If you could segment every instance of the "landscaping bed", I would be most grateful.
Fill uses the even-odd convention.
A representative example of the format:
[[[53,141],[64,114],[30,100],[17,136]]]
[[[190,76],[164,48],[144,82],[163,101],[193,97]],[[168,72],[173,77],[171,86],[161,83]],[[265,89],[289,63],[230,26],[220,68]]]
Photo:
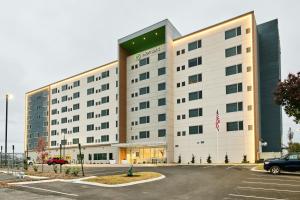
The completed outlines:
[[[86,179],[84,181],[96,183],[107,184],[109,185],[124,184],[133,182],[146,180],[161,177],[162,175],[162,174],[155,172],[136,172],[131,176],[127,176],[127,174],[114,175],[104,176],[100,176],[92,178]]]

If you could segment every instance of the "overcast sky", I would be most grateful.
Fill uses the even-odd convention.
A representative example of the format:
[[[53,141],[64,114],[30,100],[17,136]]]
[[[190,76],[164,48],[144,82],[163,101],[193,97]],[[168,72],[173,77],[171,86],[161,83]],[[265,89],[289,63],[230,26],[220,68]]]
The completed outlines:
[[[300,6],[300,0],[276,1],[272,0],[268,1],[256,0],[249,1],[237,0],[216,1],[184,0],[179,1],[171,0],[150,0],[146,1],[138,0],[122,0],[118,1],[110,0],[53,0],[49,1],[41,0],[22,0],[18,1],[12,0],[0,0],[0,129],[0,144],[4,146],[5,108],[5,93],[12,93],[15,97],[10,101],[9,109],[8,140],[9,144],[8,148],[11,152],[11,145],[15,143],[17,151],[23,151],[24,118],[24,102],[25,92],[64,78],[76,74],[117,59],[117,43],[118,39],[159,21],[168,18],[183,35],[236,16],[254,10],[258,24],[277,18],[279,19],[279,26],[282,57],[282,79],[290,72],[297,73],[300,69],[299,57],[300,53],[300,26],[300,18],[299,14]],[[296,135],[295,140],[300,141],[299,125],[295,124],[283,114],[283,138],[285,142],[288,127],[292,127]]]

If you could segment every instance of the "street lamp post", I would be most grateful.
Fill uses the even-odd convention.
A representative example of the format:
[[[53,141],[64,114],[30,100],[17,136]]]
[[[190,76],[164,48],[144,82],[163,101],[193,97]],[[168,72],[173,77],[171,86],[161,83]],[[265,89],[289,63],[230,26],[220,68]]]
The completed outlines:
[[[1,165],[1,169],[2,167],[2,154],[3,146],[1,144],[1,153],[0,157],[1,161],[0,159]]]
[[[5,166],[7,166],[7,131],[8,117],[8,102],[9,96],[10,95],[6,94],[6,113],[5,128],[5,164],[4,162]]]

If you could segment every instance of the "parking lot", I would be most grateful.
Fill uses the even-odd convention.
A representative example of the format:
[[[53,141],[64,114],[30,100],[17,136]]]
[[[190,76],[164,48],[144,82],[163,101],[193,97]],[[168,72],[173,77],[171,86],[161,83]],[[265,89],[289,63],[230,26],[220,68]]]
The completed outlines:
[[[13,200],[17,199],[13,194],[21,195],[23,200],[40,198],[47,199],[61,200],[68,199],[104,199],[111,200],[116,199],[120,200],[161,199],[165,200],[170,199],[180,200],[193,199],[217,200],[222,199],[261,199],[278,200],[285,199],[296,200],[300,199],[300,176],[296,175],[282,175],[276,176],[265,173],[250,171],[251,166],[217,166],[210,165],[206,166],[183,166],[149,167],[138,167],[133,169],[136,171],[154,171],[164,174],[166,178],[158,181],[135,185],[117,188],[106,188],[81,184],[55,181],[53,182],[29,184],[17,186],[12,190],[0,190],[0,199]],[[109,168],[100,167],[98,168],[86,168],[86,175],[100,175],[124,173],[128,168],[115,167]]]

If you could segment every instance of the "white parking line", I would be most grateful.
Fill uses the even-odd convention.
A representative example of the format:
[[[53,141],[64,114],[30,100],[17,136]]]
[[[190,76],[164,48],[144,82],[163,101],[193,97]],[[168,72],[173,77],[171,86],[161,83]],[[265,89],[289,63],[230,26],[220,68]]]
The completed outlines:
[[[67,193],[51,190],[40,188],[28,186],[20,185],[17,187],[27,188],[37,190],[49,192],[53,193],[66,195],[69,196],[76,196],[76,197],[80,195]]]
[[[270,175],[265,175],[251,174],[251,176],[262,177],[271,177],[269,178],[274,177],[286,178],[289,179],[300,180],[300,176],[296,176],[284,175],[276,175],[268,174]]]
[[[231,167],[227,167],[226,170],[230,169],[234,167],[237,167],[235,166],[229,166]]]
[[[263,178],[248,178],[246,179],[257,180],[262,180],[277,181],[292,182],[299,182],[300,184],[300,180],[289,180],[283,179],[269,178],[271,179]]]
[[[270,185],[285,186],[300,187],[300,185],[287,184],[273,183],[258,182],[247,181],[243,181],[243,183],[251,184],[255,184]]]
[[[286,200],[284,199],[273,198],[267,197],[253,196],[245,195],[233,194],[229,194],[230,196],[241,197],[250,198],[261,199],[276,200]]]
[[[243,187],[239,186],[236,188],[240,189],[253,190],[257,190],[270,191],[285,192],[296,193],[300,193],[300,191],[292,190],[285,190],[279,189],[265,188],[249,187]]]

